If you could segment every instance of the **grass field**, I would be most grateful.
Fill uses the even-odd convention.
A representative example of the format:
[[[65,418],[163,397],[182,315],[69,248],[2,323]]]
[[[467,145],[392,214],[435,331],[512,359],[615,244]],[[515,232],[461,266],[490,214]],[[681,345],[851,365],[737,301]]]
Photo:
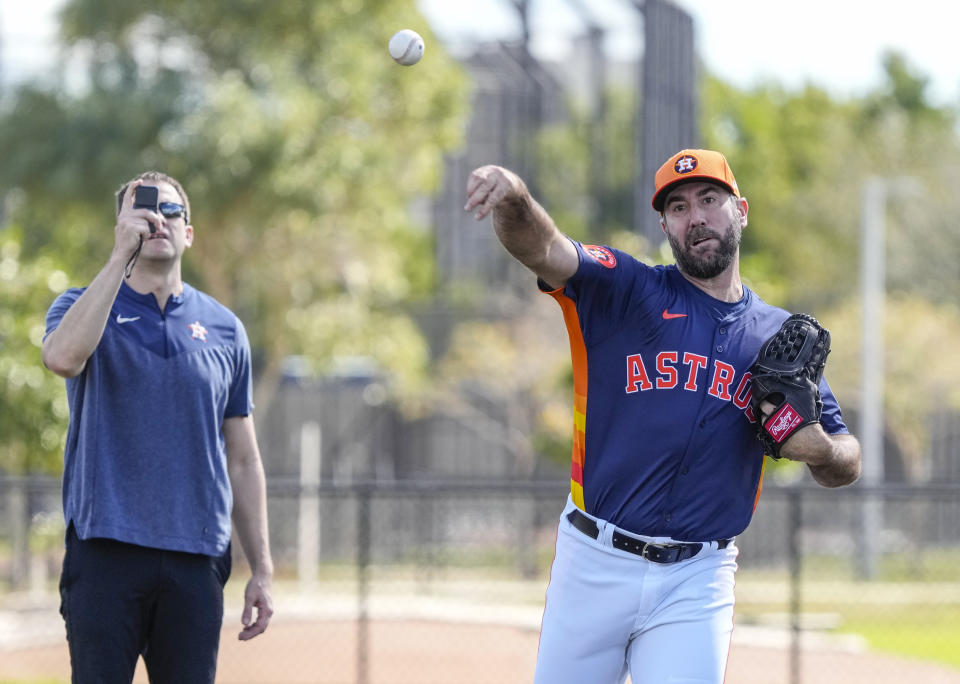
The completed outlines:
[[[879,559],[875,577],[869,581],[857,578],[848,561],[831,557],[806,556],[803,561],[800,589],[801,612],[808,615],[827,616],[836,624],[829,630],[839,634],[855,634],[863,637],[872,650],[942,663],[960,669],[960,551],[950,550],[915,554],[888,555]],[[737,619],[762,622],[765,615],[789,613],[791,585],[783,572],[740,570],[737,580]]]
[[[844,624],[841,631],[862,635],[875,650],[940,662],[960,669],[960,606],[932,606],[912,605],[902,610],[860,608],[844,612]]]
[[[913,603],[870,605],[858,599],[857,587],[850,586],[850,601],[836,600],[829,603],[809,602],[804,604],[803,615],[812,619],[801,620],[801,624],[822,621],[836,623],[827,631],[838,634],[855,634],[865,639],[870,649],[875,651],[938,662],[960,669],[960,605],[954,604]],[[786,605],[777,603],[754,603],[737,600],[737,623],[771,623],[770,615],[779,616],[784,624],[788,620]]]

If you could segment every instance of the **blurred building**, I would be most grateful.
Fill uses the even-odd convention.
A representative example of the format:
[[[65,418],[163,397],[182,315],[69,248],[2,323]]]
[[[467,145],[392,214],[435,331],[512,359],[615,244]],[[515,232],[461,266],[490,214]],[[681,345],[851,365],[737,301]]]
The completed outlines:
[[[320,534],[324,539],[324,553],[337,554],[354,543],[353,538],[340,538],[347,512],[335,492],[349,492],[358,485],[394,485],[405,482],[513,482],[535,480],[565,481],[569,465],[537,460],[531,467],[528,450],[507,438],[511,404],[490,398],[468,397],[472,409],[469,415],[451,408],[438,407],[419,415],[406,415],[388,399],[390,380],[363,359],[354,359],[337,373],[318,378],[300,372],[292,358],[280,387],[267,412],[258,418],[258,434],[264,451],[264,465],[271,487],[289,490],[271,500],[271,536],[276,549],[297,550],[300,521],[317,517],[298,508],[304,500],[299,494],[320,490],[327,492],[322,502],[316,500]],[[417,523],[406,518],[385,520],[383,526],[416,529]]]
[[[530,291],[529,274],[514,267],[516,263],[504,251],[492,231],[478,224],[474,217],[463,210],[466,180],[472,170],[485,164],[497,164],[515,171],[526,180],[536,196],[535,137],[545,125],[558,123],[567,119],[566,90],[554,75],[521,46],[498,44],[481,45],[463,64],[473,84],[470,120],[463,149],[446,160],[443,186],[433,202],[432,218],[435,229],[439,292],[446,291],[452,284],[474,282],[506,288],[525,293]]]

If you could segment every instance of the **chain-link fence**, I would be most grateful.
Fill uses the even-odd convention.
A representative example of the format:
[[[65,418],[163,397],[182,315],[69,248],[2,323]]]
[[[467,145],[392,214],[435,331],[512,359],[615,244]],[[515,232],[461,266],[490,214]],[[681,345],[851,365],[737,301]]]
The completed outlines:
[[[276,617],[267,633],[247,645],[236,641],[246,568],[239,556],[229,585],[219,682],[328,682],[332,683],[531,682],[540,620],[558,520],[566,495],[566,483],[407,483],[304,487],[293,481],[271,480],[269,503],[276,570]],[[951,486],[824,489],[767,486],[750,529],[739,537],[736,622],[727,681],[747,684],[922,681],[960,683],[960,488]],[[0,682],[68,682],[69,663],[57,606],[56,583],[63,549],[58,482],[50,478],[0,479],[0,587]],[[881,519],[878,538],[864,539],[865,519]]]

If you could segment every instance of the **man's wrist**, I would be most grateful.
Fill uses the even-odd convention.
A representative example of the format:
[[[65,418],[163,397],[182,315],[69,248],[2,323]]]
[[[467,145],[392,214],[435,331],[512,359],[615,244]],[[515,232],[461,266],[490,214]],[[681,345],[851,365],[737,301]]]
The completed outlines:
[[[112,272],[117,271],[122,275],[126,267],[126,264],[130,257],[130,255],[124,255],[116,248],[114,248],[109,257],[104,269]]]
[[[783,445],[780,455],[790,460],[804,463],[812,467],[828,465],[832,460],[834,446],[829,437],[819,424],[814,423],[801,428]]]
[[[268,581],[272,581],[272,577],[274,573],[274,569],[272,561],[268,561],[263,563],[259,563],[251,566],[251,574],[254,579],[264,579]]]

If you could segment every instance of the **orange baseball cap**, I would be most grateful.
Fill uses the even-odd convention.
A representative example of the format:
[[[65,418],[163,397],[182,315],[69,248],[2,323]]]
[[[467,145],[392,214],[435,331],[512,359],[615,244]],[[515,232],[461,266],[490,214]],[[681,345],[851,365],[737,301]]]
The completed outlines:
[[[655,175],[655,193],[652,199],[652,206],[657,212],[662,212],[665,199],[669,191],[680,183],[694,180],[715,182],[725,187],[736,196],[741,197],[731,169],[723,154],[716,151],[700,149],[685,149],[671,156],[659,169]]]

